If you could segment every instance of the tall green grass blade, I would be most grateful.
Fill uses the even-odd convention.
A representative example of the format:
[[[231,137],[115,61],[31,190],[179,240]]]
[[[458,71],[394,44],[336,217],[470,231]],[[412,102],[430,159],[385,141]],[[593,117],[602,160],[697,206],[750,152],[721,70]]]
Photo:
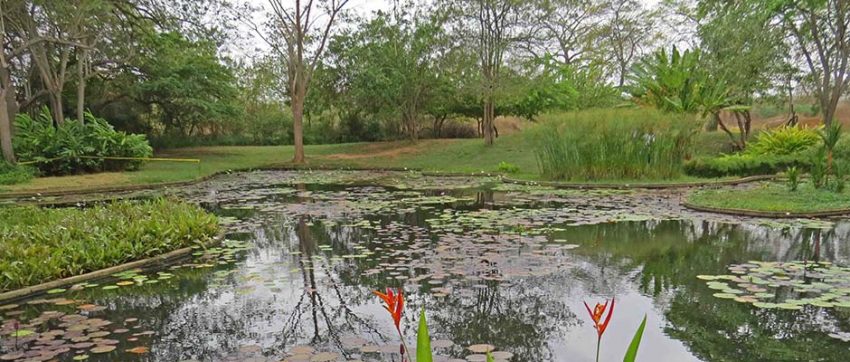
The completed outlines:
[[[495,362],[495,361],[491,353],[489,352],[487,352],[486,357],[486,362]]]
[[[624,362],[635,362],[639,346],[641,342],[642,337],[645,327],[647,317],[645,315],[630,344],[628,348],[624,357]]]
[[[416,358],[416,362],[432,362],[433,360],[429,333],[427,325],[424,306],[420,313],[420,317],[417,338]]]

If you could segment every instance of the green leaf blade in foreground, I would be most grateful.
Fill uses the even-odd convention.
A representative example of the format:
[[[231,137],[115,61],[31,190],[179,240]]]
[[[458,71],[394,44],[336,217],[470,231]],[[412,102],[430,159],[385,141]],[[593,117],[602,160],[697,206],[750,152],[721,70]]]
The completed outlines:
[[[431,349],[430,338],[426,320],[424,306],[420,313],[420,318],[417,336],[416,362],[433,362],[433,358]]]
[[[647,317],[645,315],[630,344],[624,357],[624,362],[635,362],[639,346],[641,342],[642,337],[645,327]]]

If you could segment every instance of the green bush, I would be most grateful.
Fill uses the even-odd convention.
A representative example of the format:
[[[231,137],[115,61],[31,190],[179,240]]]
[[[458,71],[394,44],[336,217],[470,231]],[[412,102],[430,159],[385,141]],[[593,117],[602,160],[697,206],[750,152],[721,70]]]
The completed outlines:
[[[27,182],[35,176],[35,170],[27,166],[13,165],[0,160],[0,185],[12,185]]]
[[[691,156],[694,138],[700,125],[691,116],[665,113],[650,109],[606,109],[574,112],[544,117],[544,124],[529,132],[537,159],[544,176],[553,179],[581,180],[618,179],[639,179],[643,178],[662,179],[674,178],[681,175],[683,160]]]
[[[772,130],[766,130],[759,133],[755,140],[748,145],[745,153],[753,155],[788,155],[803,152],[820,143],[820,138],[816,129],[807,128],[799,127],[783,127]]]
[[[521,170],[518,166],[508,162],[503,161],[498,164],[497,171],[512,174],[517,173]]]
[[[692,176],[705,177],[746,176],[775,174],[794,166],[802,171],[811,169],[812,159],[810,155],[806,154],[784,155],[766,155],[734,154],[718,157],[708,157],[696,158],[685,162],[684,167],[685,173]]]
[[[126,133],[117,131],[104,120],[96,118],[90,114],[86,114],[86,123],[82,124],[75,120],[67,120],[56,128],[48,111],[46,108],[34,118],[26,114],[19,114],[15,119],[16,133],[14,140],[16,153],[21,161],[38,161],[35,165],[44,175],[58,175],[91,172],[128,170],[138,169],[142,162],[138,160],[106,160],[99,157],[115,157],[144,158],[152,156],[152,149],[144,135]]]
[[[218,233],[218,223],[216,217],[189,203],[163,199],[143,201],[120,201],[83,209],[70,208],[9,207],[0,209],[0,287],[1,291],[32,285],[52,280],[84,273],[164,253],[181,248],[207,242]]]

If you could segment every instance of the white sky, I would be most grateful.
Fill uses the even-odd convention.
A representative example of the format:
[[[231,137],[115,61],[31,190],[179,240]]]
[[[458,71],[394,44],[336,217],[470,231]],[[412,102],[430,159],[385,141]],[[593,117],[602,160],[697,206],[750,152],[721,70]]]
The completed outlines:
[[[242,33],[246,38],[241,46],[233,47],[227,52],[236,57],[250,57],[269,50],[268,47],[263,40],[258,37],[248,26],[242,26]],[[391,6],[392,0],[350,0],[345,8],[356,13],[361,16],[366,16],[377,10],[384,9],[390,10]],[[268,0],[230,0],[242,3],[247,3],[254,7],[269,10]],[[661,0],[639,0],[649,7],[655,7]],[[254,15],[254,18],[257,23],[261,23],[265,16],[261,12]],[[429,0],[416,0],[419,1],[431,1]]]

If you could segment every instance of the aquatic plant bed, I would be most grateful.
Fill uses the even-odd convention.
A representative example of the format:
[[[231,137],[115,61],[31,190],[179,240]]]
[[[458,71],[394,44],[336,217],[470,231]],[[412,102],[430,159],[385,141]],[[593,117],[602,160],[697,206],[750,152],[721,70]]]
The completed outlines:
[[[31,206],[0,208],[0,291],[5,291],[89,272],[195,245],[204,245],[218,233],[218,223],[215,216],[194,205],[181,201],[169,199],[156,199],[143,201],[120,201],[95,205],[85,208],[43,208]]]
[[[801,184],[797,191],[790,191],[785,184],[774,182],[765,182],[744,187],[731,189],[725,188],[698,190],[690,194],[687,199],[687,204],[708,210],[714,209],[731,213],[739,211],[765,212],[764,216],[769,217],[770,213],[809,214],[850,214],[850,191],[846,190],[842,194],[823,189],[816,189],[807,183]]]
[[[407,172],[323,171],[309,172],[267,171],[224,175],[189,187],[168,190],[170,196],[197,203],[217,215],[227,236],[220,247],[197,249],[194,259],[159,271],[130,271],[0,307],[0,355],[17,362],[35,358],[98,361],[399,361],[399,335],[392,317],[372,291],[401,288],[405,301],[399,329],[413,348],[421,309],[425,309],[435,361],[485,361],[489,350],[496,361],[593,361],[598,337],[585,306],[616,299],[616,306],[601,343],[600,361],[620,361],[644,315],[648,318],[637,360],[682,361],[829,360],[846,352],[850,344],[837,337],[850,333],[840,306],[823,307],[808,303],[802,309],[758,308],[752,304],[714,297],[722,290],[709,288],[698,276],[739,275],[727,268],[756,261],[779,264],[819,257],[823,264],[840,268],[850,265],[850,250],[841,243],[850,236],[850,224],[840,220],[772,220],[695,212],[678,204],[685,193],[678,190],[578,190],[502,183],[490,177],[433,177]],[[771,303],[787,303],[784,290],[776,289]],[[798,289],[819,288],[804,278],[792,284]],[[750,286],[717,279],[742,292]]]

